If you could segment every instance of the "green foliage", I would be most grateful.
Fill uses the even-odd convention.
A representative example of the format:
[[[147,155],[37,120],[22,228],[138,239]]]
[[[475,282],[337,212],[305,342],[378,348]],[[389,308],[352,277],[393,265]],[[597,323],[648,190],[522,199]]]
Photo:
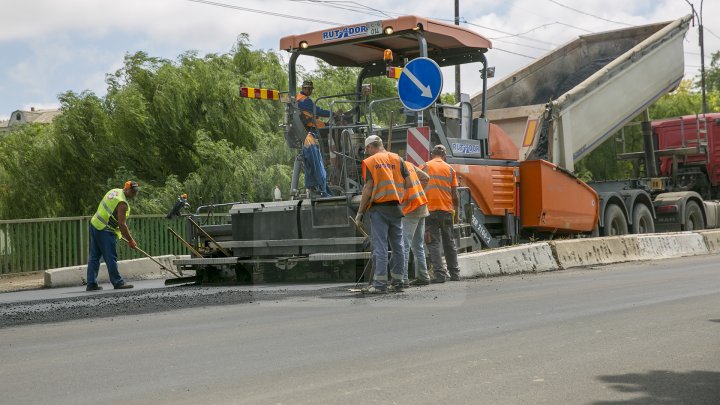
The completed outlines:
[[[674,92],[663,95],[650,109],[650,114],[653,119],[658,119],[676,117],[691,114],[701,113],[702,109],[702,102],[700,93],[693,91],[693,83],[687,80],[683,80]]]
[[[445,92],[447,93],[442,93],[440,97],[440,103],[442,104],[453,105],[456,103],[455,94],[453,93]]]
[[[151,57],[142,51],[127,55],[122,68],[107,76],[108,94],[102,99],[89,92],[79,93],[68,92],[59,96],[63,114],[49,126],[24,125],[0,138],[0,215],[1,219],[84,215],[93,214],[104,191],[121,186],[128,178],[140,182],[141,192],[133,205],[134,213],[166,213],[180,193],[187,192],[192,205],[238,201],[243,193],[251,200],[270,199],[276,183],[288,195],[293,154],[287,148],[279,127],[283,111],[279,103],[241,98],[238,89],[240,84],[278,89],[287,89],[287,75],[279,58],[274,52],[250,49],[246,36],[241,36],[233,50],[226,54],[201,57],[190,51],[173,61]]]
[[[711,54],[711,59],[709,64],[706,70],[705,78],[706,90],[708,93],[713,92],[720,92],[720,51],[716,51]],[[699,89],[701,78],[699,73],[696,77],[697,88]]]
[[[46,186],[52,184],[54,176],[44,162],[52,156],[52,133],[49,127],[33,124],[23,125],[0,137],[0,218],[23,218],[26,211],[34,212],[44,216],[52,215],[63,197],[55,194],[53,189]]]

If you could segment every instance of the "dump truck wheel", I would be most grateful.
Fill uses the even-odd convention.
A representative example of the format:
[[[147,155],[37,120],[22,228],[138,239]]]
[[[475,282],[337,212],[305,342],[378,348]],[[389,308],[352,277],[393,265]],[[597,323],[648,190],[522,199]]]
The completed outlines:
[[[686,206],[685,215],[685,224],[683,227],[683,231],[692,231],[705,229],[704,217],[700,208],[695,201],[689,201]]]
[[[615,204],[611,204],[606,208],[605,215],[605,225],[603,228],[603,236],[609,236],[624,235],[628,233],[628,225],[622,210]]]
[[[632,234],[639,234],[654,233],[655,229],[652,214],[647,206],[643,204],[639,204],[634,207],[633,214]]]

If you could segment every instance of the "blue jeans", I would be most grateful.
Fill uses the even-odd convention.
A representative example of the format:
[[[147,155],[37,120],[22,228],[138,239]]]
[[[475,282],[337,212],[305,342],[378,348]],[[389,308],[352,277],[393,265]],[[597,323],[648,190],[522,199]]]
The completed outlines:
[[[414,260],[415,278],[421,280],[430,281],[425,255],[424,237],[425,227],[425,217],[403,217],[402,222],[404,249],[403,278],[403,282],[409,281],[408,277],[409,257],[411,248],[415,259]]]
[[[114,287],[125,283],[118,270],[116,246],[117,239],[115,233],[107,230],[98,230],[90,223],[90,245],[89,258],[87,272],[87,285],[96,284],[100,266],[100,258],[102,257],[106,264],[110,280]]]
[[[371,239],[373,255],[375,262],[375,268],[372,285],[379,289],[387,289],[388,279],[388,263],[392,277],[398,283],[402,281],[403,269],[404,253],[402,229],[402,212],[398,206],[372,206],[368,211],[371,227]],[[392,253],[389,263],[388,262],[388,242]]]

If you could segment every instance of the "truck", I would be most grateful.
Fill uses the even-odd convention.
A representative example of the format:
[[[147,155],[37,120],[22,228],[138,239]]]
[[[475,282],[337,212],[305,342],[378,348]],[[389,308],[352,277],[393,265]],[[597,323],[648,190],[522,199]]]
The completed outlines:
[[[716,143],[717,115],[692,116],[655,121],[650,120],[647,108],[660,97],[678,86],[684,74],[684,64],[682,44],[691,17],[687,16],[674,21],[581,36],[495,84],[487,91],[488,118],[505,130],[521,151],[520,160],[543,159],[573,173],[575,162],[583,158],[640,114],[643,136],[643,151],[618,154],[618,159],[638,159],[645,169],[644,177],[622,180],[587,182],[599,196],[598,224],[593,233],[606,236],[661,231],[684,231],[718,227],[718,203],[710,200],[717,196],[718,189]],[[470,101],[474,106],[482,102],[482,94],[475,94]],[[550,215],[544,211],[533,215]]]
[[[429,159],[429,149],[442,143],[448,151],[447,161],[459,173],[459,222],[454,227],[457,250],[466,251],[504,246],[537,238],[551,238],[557,235],[583,236],[623,234],[629,232],[654,232],[655,220],[671,214],[687,229],[688,221],[681,217],[698,205],[706,227],[715,224],[698,192],[684,189],[659,193],[660,177],[621,182],[585,183],[573,174],[574,162],[583,157],[607,137],[680,82],[683,71],[682,40],[691,18],[581,37],[488,88],[487,82],[492,71],[486,55],[493,45],[490,40],[472,30],[421,17],[405,16],[283,37],[279,47],[290,54],[288,65],[288,90],[279,98],[277,90],[241,88],[245,97],[285,100],[284,136],[288,146],[296,151],[289,200],[227,203],[230,218],[223,224],[197,224],[198,215],[189,217],[191,240],[198,254],[174,261],[180,270],[194,269],[200,282],[223,276],[249,282],[329,280],[358,281],[372,264],[367,239],[351,220],[358,208],[363,182],[360,169],[366,136],[379,135],[390,150],[410,159]],[[402,111],[403,120],[378,121],[378,111],[397,109],[398,97],[374,98],[366,81],[369,77],[407,75],[405,66],[415,58],[430,58],[440,67],[479,62],[482,90],[468,101],[449,105],[436,102],[421,111]],[[314,101],[333,111],[347,110],[342,119],[331,118],[326,128],[308,133],[296,99],[298,57],[313,56],[333,66],[358,68],[354,92],[320,97]],[[331,196],[303,191],[299,184],[302,171],[312,164],[302,152],[310,143],[319,149]],[[663,147],[667,150],[697,148],[706,143],[705,138],[683,139],[679,148],[668,138]],[[700,163],[699,153],[687,152],[681,161],[688,177],[691,163]],[[697,215],[690,220],[698,228]]]

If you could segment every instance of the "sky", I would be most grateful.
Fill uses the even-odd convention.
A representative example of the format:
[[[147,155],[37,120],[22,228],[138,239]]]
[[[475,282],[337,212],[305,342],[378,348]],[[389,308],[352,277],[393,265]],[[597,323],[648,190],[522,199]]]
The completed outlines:
[[[333,26],[359,23],[407,14],[452,21],[454,17],[454,0],[414,1],[360,0],[356,1],[300,0],[122,0],[0,0],[3,22],[0,30],[0,120],[6,120],[13,111],[59,107],[57,95],[69,90],[79,93],[88,89],[101,97],[106,94],[105,75],[121,68],[125,54],[143,51],[152,56],[174,60],[185,51],[194,50],[200,55],[229,52],[240,34],[247,33],[254,49],[275,50],[286,59],[287,52],[278,50],[279,40],[283,36],[325,29]],[[489,65],[496,68],[497,81],[580,35],[677,19],[692,12],[687,0],[459,0],[461,25],[493,40],[493,49],[488,52]],[[712,53],[720,50],[720,18],[720,0],[705,0],[702,9],[704,19],[706,67]],[[692,78],[699,74],[701,64],[697,25],[691,26],[684,42],[686,77]],[[465,65],[461,71],[462,91],[471,94],[480,91],[479,64]],[[448,68],[443,71],[446,91],[454,92],[454,70]],[[301,58],[300,63],[310,70],[316,65],[311,58]],[[699,15],[701,0],[691,0]]]

